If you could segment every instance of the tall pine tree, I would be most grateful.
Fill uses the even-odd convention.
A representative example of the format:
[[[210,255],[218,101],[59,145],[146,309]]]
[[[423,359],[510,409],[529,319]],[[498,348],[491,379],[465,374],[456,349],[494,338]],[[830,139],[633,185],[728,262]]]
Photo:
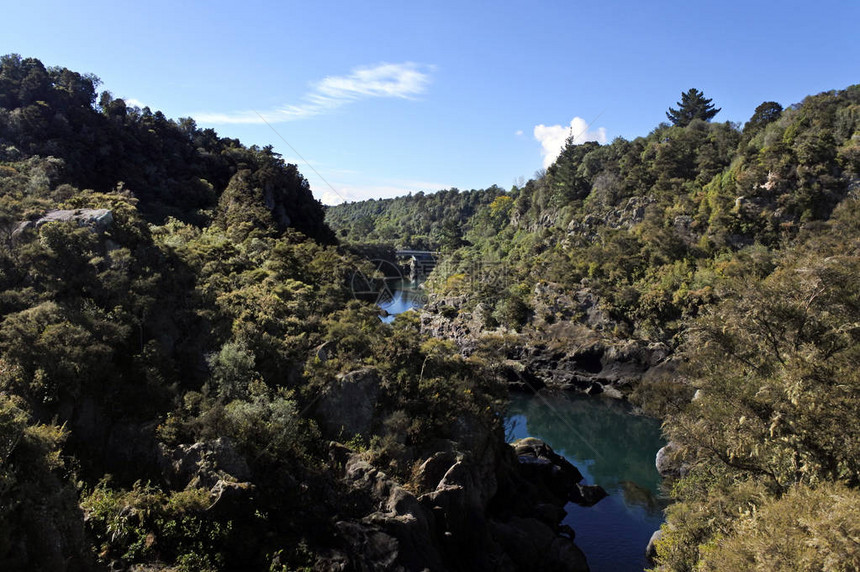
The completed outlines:
[[[715,110],[711,99],[705,98],[703,93],[695,88],[692,88],[685,93],[681,93],[681,101],[677,102],[678,110],[670,107],[666,115],[674,125],[685,127],[695,119],[701,119],[705,121],[709,121],[722,109],[717,107]]]

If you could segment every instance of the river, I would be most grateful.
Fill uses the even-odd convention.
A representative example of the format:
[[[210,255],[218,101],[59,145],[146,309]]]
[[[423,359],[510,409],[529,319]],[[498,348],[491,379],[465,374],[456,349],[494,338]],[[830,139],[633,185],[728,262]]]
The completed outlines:
[[[663,521],[662,509],[665,503],[660,499],[660,478],[654,463],[657,451],[665,444],[661,437],[659,421],[633,413],[629,404],[606,398],[555,393],[532,395],[513,392],[506,420],[506,432],[508,441],[530,436],[542,439],[577,467],[583,475],[586,483],[601,485],[610,495],[591,507],[581,507],[570,502],[566,507],[568,514],[564,521],[576,531],[576,544],[585,552],[592,572],[642,571],[647,565],[644,555],[650,537]],[[376,303],[389,314],[381,319],[391,322],[397,314],[423,306],[426,294],[417,283],[400,280],[390,283],[389,295],[379,297]]]
[[[542,393],[537,396],[515,393],[511,398],[506,424],[508,442],[528,436],[542,439],[579,469],[587,484],[601,485],[610,495],[591,507],[583,507],[570,503],[565,507],[568,513],[563,523],[570,525],[576,532],[575,542],[583,551],[593,572],[641,571],[648,566],[644,554],[649,538],[661,526],[663,501],[659,497],[660,477],[654,465],[656,452],[665,444],[661,438],[659,421],[633,414],[628,404],[607,398],[570,395],[562,393]]]
[[[386,311],[387,315],[382,317],[383,322],[390,323],[399,314],[414,308],[419,308],[423,306],[426,300],[426,291],[420,287],[421,282],[413,282],[403,279],[398,279],[391,282],[388,286],[388,291],[383,293],[378,297],[377,304],[379,307]]]

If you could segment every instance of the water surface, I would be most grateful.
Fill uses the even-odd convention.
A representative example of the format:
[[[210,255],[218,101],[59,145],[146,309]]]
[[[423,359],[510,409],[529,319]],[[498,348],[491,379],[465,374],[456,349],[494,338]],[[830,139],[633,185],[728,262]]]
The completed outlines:
[[[401,279],[391,281],[388,285],[388,290],[380,295],[377,301],[378,306],[387,312],[388,316],[383,317],[382,320],[387,323],[393,321],[396,315],[407,311],[414,308],[419,308],[423,306],[426,300],[426,292],[420,286],[420,282]]]
[[[662,510],[663,503],[659,496],[660,477],[654,465],[655,453],[665,444],[661,439],[659,423],[653,419],[632,414],[628,404],[607,398],[551,393],[537,395],[513,394],[506,422],[508,441],[530,436],[543,440],[577,467],[583,475],[585,483],[601,485],[610,495],[591,507],[583,507],[570,503],[565,507],[568,513],[563,523],[570,525],[576,532],[575,542],[584,551],[592,572],[642,571],[648,565],[643,555],[650,537],[663,521]]]

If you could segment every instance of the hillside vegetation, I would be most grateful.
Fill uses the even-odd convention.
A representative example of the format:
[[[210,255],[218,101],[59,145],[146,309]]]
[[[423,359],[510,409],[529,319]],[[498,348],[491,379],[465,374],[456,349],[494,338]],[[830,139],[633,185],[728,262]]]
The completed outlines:
[[[312,565],[370,567],[407,558],[472,566],[476,527],[439,551],[429,543],[438,532],[430,524],[432,500],[420,506],[414,496],[432,490],[440,478],[410,481],[422,463],[443,448],[448,452],[438,463],[466,461],[480,444],[492,475],[504,443],[500,428],[505,388],[479,356],[466,361],[444,343],[423,338],[414,319],[383,325],[374,306],[351,299],[349,276],[373,269],[338,248],[304,177],[269,148],[246,147],[184,119],[177,121],[96,92],[98,79],[11,54],[0,59],[0,286],[0,569],[9,570],[169,569],[182,570],[293,570]],[[412,554],[397,547],[406,534],[425,535],[426,554]],[[400,499],[391,514],[375,513],[386,490]],[[362,539],[368,535],[384,543],[370,551]],[[364,394],[343,394],[351,386]]]
[[[474,215],[504,193],[502,189],[494,186],[484,190],[462,191],[455,189],[428,194],[421,192],[412,195],[390,199],[371,200],[340,204],[326,209],[326,223],[337,230],[338,238],[349,243],[383,243],[399,248],[430,250],[452,250],[464,245],[463,237],[471,228]]]
[[[450,569],[454,570],[587,569],[570,530],[559,527],[565,498],[543,494],[534,470],[562,463],[539,442],[505,446],[502,424],[512,361],[527,343],[560,354],[586,337],[610,345],[633,341],[660,349],[676,367],[643,380],[628,396],[644,410],[663,419],[672,496],[656,564],[670,570],[850,570],[860,568],[860,426],[856,419],[860,390],[860,85],[812,96],[787,108],[765,101],[744,126],[709,122],[718,110],[698,90],[688,90],[666,124],[631,142],[568,144],[547,172],[514,189],[440,193],[322,208],[299,171],[268,148],[251,147],[97,91],[99,79],[15,55],[0,57],[0,568],[6,570],[139,570]],[[442,250],[446,257],[430,282],[439,311],[383,323],[375,306],[352,299],[350,277],[373,269],[337,239]],[[458,340],[427,337],[427,323],[473,315],[484,334],[462,352]],[[487,262],[505,269],[501,277],[474,273]],[[590,314],[560,302],[588,298]]]
[[[676,470],[663,538],[658,544],[658,565],[673,570],[851,570],[860,566],[857,502],[860,383],[860,315],[857,307],[860,169],[860,85],[811,96],[785,109],[776,102],[763,102],[745,125],[709,122],[716,112],[700,91],[690,90],[667,116],[674,121],[631,141],[619,138],[607,145],[568,143],[548,171],[493,198],[464,223],[464,246],[450,251],[430,283],[448,319],[479,316],[485,333],[517,333],[519,344],[576,346],[597,336],[609,344],[632,340],[661,344],[673,353],[673,375],[653,376],[636,388],[630,398],[651,414],[662,416]],[[604,320],[597,324],[583,311],[560,312],[556,301],[566,298],[594,300]],[[473,274],[489,262],[503,266],[503,282]],[[400,217],[419,216],[417,204],[403,197]],[[559,321],[581,325],[558,338]],[[338,207],[327,212],[337,233],[343,220],[332,216]]]

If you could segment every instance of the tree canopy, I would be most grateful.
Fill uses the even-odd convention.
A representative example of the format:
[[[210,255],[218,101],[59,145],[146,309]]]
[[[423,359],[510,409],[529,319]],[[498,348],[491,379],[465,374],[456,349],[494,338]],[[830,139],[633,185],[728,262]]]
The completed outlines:
[[[499,447],[504,443],[500,424],[505,386],[477,360],[466,361],[445,342],[427,346],[417,318],[384,325],[375,306],[352,299],[349,279],[355,272],[372,273],[370,264],[331,244],[335,240],[304,177],[269,147],[251,147],[196,127],[192,119],[170,120],[159,112],[133,107],[105,92],[95,107],[94,79],[17,56],[0,57],[0,510],[0,570],[172,569],[181,571],[309,569],[335,540],[334,519],[359,522],[375,501],[340,479],[344,466],[329,456],[330,441],[352,439],[349,445],[402,484],[410,478],[413,465],[436,453],[439,442],[454,443],[459,422],[486,428]],[[372,419],[360,434],[345,434],[339,417],[326,425],[316,405],[321,395],[359,367],[374,384]],[[111,222],[101,225],[78,219],[45,222],[46,213],[109,210]],[[190,462],[194,475],[177,468]]]
[[[743,130],[745,134],[760,131],[763,127],[779,118],[783,111],[783,107],[779,103],[771,101],[766,101],[759,105],[755,110],[754,114],[744,126]]]
[[[682,126],[687,126],[695,119],[700,119],[704,121],[710,121],[722,108],[714,108],[711,99],[705,98],[703,93],[695,88],[692,88],[681,94],[681,100],[676,104],[679,106],[677,110],[670,107],[666,114],[673,125]]]

